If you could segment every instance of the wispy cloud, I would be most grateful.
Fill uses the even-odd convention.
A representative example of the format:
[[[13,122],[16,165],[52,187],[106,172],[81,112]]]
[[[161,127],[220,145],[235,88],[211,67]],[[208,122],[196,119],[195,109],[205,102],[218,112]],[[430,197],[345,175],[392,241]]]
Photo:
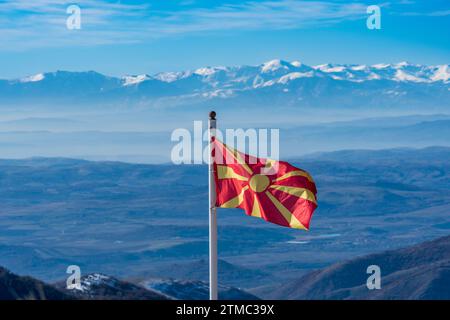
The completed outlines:
[[[400,6],[394,11],[390,13],[401,16],[415,16],[438,17],[442,17],[450,15],[449,5],[448,0],[437,0],[426,2],[425,1],[421,2],[408,0],[401,0],[396,3],[405,6]]]
[[[149,5],[143,4],[139,5],[131,4],[114,3],[104,0],[86,0],[75,3],[71,1],[51,0],[36,0],[32,1],[22,0],[7,0],[0,3],[0,50],[19,50],[37,47],[53,47],[73,45],[99,45],[120,42],[134,42],[133,38],[139,34],[132,30],[136,28],[133,23],[126,22],[142,19],[148,14]],[[78,4],[81,8],[81,14],[82,30],[67,30],[66,21],[69,15],[65,12],[70,4]]]
[[[193,2],[175,3],[173,8],[166,6],[161,8],[148,2],[140,4],[102,0],[84,0],[77,3],[82,9],[82,30],[66,30],[67,6],[74,2],[55,0],[7,0],[0,3],[0,50],[18,50],[35,47],[53,47],[75,45],[98,45],[114,43],[142,42],[150,39],[177,35],[234,30],[263,30],[288,29],[335,24],[345,20],[362,18],[366,17],[366,5],[358,2],[350,2],[283,0],[251,1],[197,8]]]
[[[194,9],[169,13],[163,12],[149,23],[148,28],[156,35],[162,36],[169,34],[173,34],[236,29],[243,30],[276,29],[288,29],[328,23],[335,23],[344,20],[364,17],[366,6],[359,3],[338,3],[319,1],[305,1],[284,0],[280,1],[248,2],[232,5],[223,5],[215,8],[201,9]]]

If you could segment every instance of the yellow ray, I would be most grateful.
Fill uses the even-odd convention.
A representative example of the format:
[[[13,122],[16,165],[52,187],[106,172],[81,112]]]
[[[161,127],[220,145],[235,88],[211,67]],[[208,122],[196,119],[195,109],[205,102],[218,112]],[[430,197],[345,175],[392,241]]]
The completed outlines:
[[[242,176],[238,174],[230,167],[221,165],[217,165],[217,171],[218,179],[229,179],[227,178],[235,179],[243,181],[248,181],[248,178]]]
[[[314,183],[314,181],[312,177],[306,172],[304,171],[296,170],[287,173],[280,177],[274,180],[274,181],[278,181],[276,182],[289,178],[289,177],[298,176],[302,176],[307,178],[310,182]]]
[[[289,224],[290,227],[299,229],[308,230],[303,225],[286,207],[280,202],[268,191],[264,192],[283,216]]]
[[[238,164],[242,165],[247,172],[251,175],[253,174],[253,172],[249,166],[245,163],[244,159],[243,159],[238,151],[227,146],[226,144],[222,143],[222,144],[230,153],[237,162]]]
[[[305,199],[314,203],[317,204],[317,203],[316,199],[314,195],[310,190],[303,188],[289,186],[277,185],[272,185],[269,187],[289,194],[301,198]]]
[[[239,195],[229,200],[220,206],[222,208],[236,208],[243,202],[244,196],[245,191],[248,190],[248,185],[244,187],[243,187]]]
[[[257,194],[254,194],[254,198],[252,211],[251,216],[257,217],[261,218],[261,213],[259,201],[256,195]]]

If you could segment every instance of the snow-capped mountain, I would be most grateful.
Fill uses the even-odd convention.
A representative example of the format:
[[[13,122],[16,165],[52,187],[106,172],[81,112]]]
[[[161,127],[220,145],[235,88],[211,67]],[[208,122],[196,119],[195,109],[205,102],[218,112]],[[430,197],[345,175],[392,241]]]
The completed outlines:
[[[449,65],[428,66],[412,64],[405,62],[394,64],[378,64],[370,66],[364,65],[338,65],[326,64],[314,66],[308,66],[298,61],[289,62],[281,60],[272,60],[257,66],[219,67],[211,67],[201,68],[194,71],[178,72],[164,72],[151,77],[145,75],[133,76],[143,80],[133,83],[137,84],[147,80],[155,79],[164,82],[171,83],[190,78],[199,78],[207,87],[227,89],[247,90],[279,84],[287,84],[292,81],[305,77],[309,78],[316,77],[321,78],[325,77],[337,80],[356,82],[379,80],[386,80],[402,82],[422,82],[431,83],[440,81],[448,83],[450,78]],[[130,85],[129,78],[125,78],[123,85]]]
[[[142,288],[144,287],[126,281],[120,280],[114,277],[98,273],[93,273],[82,277],[80,282],[81,288],[67,289],[64,281],[56,283],[55,287],[68,295],[77,299],[98,300],[170,300],[171,298],[165,295],[150,289]]]
[[[150,105],[157,100],[163,105],[195,104],[210,100],[225,100],[229,103],[256,105],[269,102],[287,105],[320,106],[351,106],[359,104],[382,106],[387,105],[407,105],[448,104],[450,96],[450,70],[448,64],[431,66],[406,63],[365,65],[347,64],[326,64],[309,66],[299,61],[272,60],[256,66],[206,67],[190,71],[174,72],[163,72],[153,75],[129,75],[122,77],[108,77],[93,71],[85,72],[70,72],[60,71],[49,73],[42,73],[15,80],[0,80],[0,101],[11,101],[20,102],[27,99],[47,101],[51,99],[92,102],[130,102]]]
[[[284,84],[302,77],[326,77],[337,80],[357,82],[377,80],[387,80],[403,82],[424,82],[428,83],[439,82],[449,83],[450,71],[448,64],[432,66],[413,64],[402,62],[395,64],[356,65],[327,64],[308,66],[298,61],[289,62],[276,59],[264,63],[258,66],[214,67],[204,67],[193,71],[173,72],[162,72],[152,76],[147,74],[135,75],[128,75],[118,79],[118,86],[140,85],[144,82],[155,80],[167,83],[172,83],[191,78],[201,81],[211,87],[243,89],[250,89],[262,86],[268,86],[278,84]],[[78,77],[82,75],[91,76],[102,76],[94,72],[70,72],[58,71],[50,73],[41,73],[20,79],[8,80],[8,84],[36,82],[52,79],[56,77],[63,79]],[[111,77],[104,78],[115,79]]]
[[[173,82],[192,77],[201,77],[203,82],[208,84],[213,87],[244,89],[251,89],[260,86],[268,86],[281,83],[284,84],[302,77],[327,77],[337,80],[341,80],[357,82],[376,80],[387,80],[403,82],[427,82],[429,83],[441,81],[448,83],[450,78],[450,74],[449,65],[428,66],[412,64],[406,62],[402,62],[395,64],[378,64],[370,66],[364,65],[334,65],[328,64],[313,66],[312,67],[305,65],[298,61],[288,62],[280,60],[272,60],[257,66],[222,67],[208,67],[186,72],[168,72],[160,73],[152,77],[145,75],[133,76],[141,80],[133,83],[134,85],[150,79],[156,79],[165,82]],[[123,85],[130,85],[130,79],[125,77]]]

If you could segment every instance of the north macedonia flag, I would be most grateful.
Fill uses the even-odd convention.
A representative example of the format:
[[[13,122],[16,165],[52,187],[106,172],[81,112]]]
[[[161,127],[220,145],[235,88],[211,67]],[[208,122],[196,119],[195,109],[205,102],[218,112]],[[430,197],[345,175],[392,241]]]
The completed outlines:
[[[242,208],[247,215],[260,218],[272,223],[287,227],[308,230],[313,212],[317,207],[316,186],[311,176],[305,171],[295,167],[286,162],[253,157],[236,150],[213,138],[213,153],[216,188],[216,206],[222,208]]]

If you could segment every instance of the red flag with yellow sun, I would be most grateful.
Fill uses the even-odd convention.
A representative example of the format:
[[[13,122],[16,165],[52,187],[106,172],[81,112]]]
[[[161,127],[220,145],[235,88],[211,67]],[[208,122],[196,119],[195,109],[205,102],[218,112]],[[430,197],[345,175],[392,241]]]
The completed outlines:
[[[269,222],[288,227],[309,230],[310,221],[314,211],[317,207],[317,192],[315,184],[311,176],[305,171],[295,167],[286,162],[253,157],[236,150],[214,138],[213,143],[212,155],[214,162],[214,171],[216,187],[216,206],[222,208],[242,208],[247,215],[261,218]]]

